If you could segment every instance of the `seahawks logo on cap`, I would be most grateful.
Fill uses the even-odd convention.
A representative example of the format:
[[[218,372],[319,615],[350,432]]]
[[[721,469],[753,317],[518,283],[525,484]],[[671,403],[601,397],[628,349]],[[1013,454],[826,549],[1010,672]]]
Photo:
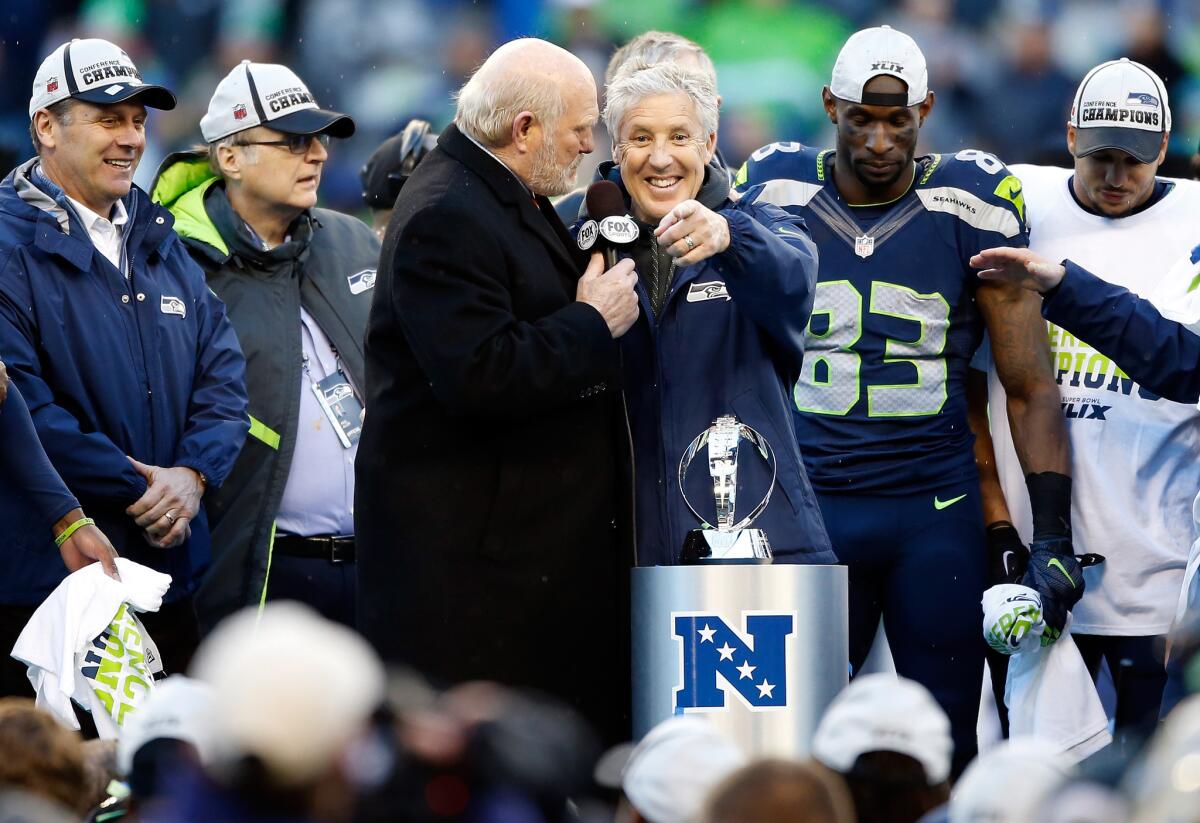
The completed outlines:
[[[1127,96],[1126,104],[1138,104],[1151,106],[1157,108],[1160,104],[1158,98],[1151,94],[1145,93],[1132,92]]]

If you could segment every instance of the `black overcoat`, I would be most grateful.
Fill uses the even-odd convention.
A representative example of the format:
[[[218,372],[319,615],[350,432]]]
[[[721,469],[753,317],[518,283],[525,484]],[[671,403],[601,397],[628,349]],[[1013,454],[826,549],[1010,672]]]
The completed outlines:
[[[598,310],[573,299],[584,262],[546,198],[534,198],[509,170],[451,125],[403,188],[386,235],[366,339],[367,411],[357,462],[356,523],[360,629],[388,661],[409,664],[443,684],[481,678],[544,690],[574,702],[610,740],[628,737],[628,574],[633,563],[630,444],[621,395],[619,352]]]

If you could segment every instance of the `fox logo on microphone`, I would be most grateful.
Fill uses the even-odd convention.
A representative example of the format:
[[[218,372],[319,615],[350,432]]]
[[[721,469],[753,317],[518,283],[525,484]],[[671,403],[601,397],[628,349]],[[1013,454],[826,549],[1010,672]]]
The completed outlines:
[[[743,613],[743,632],[733,628],[717,615],[700,613],[672,614],[673,634],[681,644],[681,682],[675,693],[674,709],[676,713],[694,710],[727,708],[726,697],[731,692],[751,711],[787,708],[788,698],[787,675],[791,662],[796,613],[760,613]]]

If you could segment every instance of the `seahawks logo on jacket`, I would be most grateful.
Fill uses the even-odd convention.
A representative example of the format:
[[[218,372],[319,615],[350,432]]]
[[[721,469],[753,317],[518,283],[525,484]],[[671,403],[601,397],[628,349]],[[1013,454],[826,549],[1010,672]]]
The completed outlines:
[[[373,269],[366,269],[348,276],[348,282],[351,293],[357,295],[373,288],[375,284],[377,270]]]
[[[718,281],[690,284],[686,300],[691,303],[719,299],[727,301],[731,300],[725,283]]]
[[[160,302],[160,309],[163,314],[169,314],[176,315],[182,318],[186,318],[186,307],[184,301],[180,298],[172,296],[162,295]]]

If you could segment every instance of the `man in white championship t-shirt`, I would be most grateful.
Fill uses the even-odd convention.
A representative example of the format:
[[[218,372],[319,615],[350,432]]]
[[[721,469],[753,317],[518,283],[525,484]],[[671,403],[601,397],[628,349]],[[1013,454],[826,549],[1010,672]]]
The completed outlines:
[[[1051,322],[1047,326],[1073,457],[1072,517],[1076,552],[1105,555],[1106,563],[1086,569],[1086,594],[1073,609],[1070,630],[1094,677],[1105,660],[1117,687],[1117,735],[1157,720],[1165,676],[1162,660],[1165,635],[1171,626],[1192,538],[1192,499],[1200,483],[1200,415],[1196,407],[1158,397],[1090,343]],[[1067,258],[1104,280],[1149,299],[1173,265],[1195,247],[1200,184],[1155,177],[1167,149],[1172,120],[1162,79],[1146,67],[1123,58],[1089,70],[1076,92],[1067,129],[1067,144],[1075,158],[1074,169],[1018,165],[1010,167],[1023,183],[1031,232],[1030,251],[1055,261]],[[1018,530],[1028,539],[1030,519],[1007,416],[992,415],[997,467]],[[1003,390],[992,367],[990,375],[991,408],[1004,408]]]

